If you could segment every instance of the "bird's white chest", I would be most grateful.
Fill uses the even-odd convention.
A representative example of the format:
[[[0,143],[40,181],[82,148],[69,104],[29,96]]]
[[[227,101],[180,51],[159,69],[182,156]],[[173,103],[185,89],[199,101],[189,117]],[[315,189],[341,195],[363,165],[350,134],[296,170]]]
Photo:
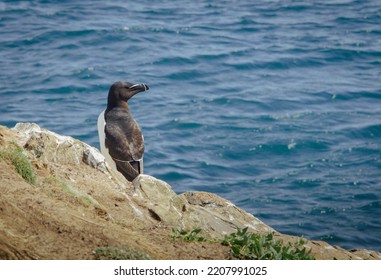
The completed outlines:
[[[101,152],[105,158],[106,161],[110,168],[117,170],[115,162],[111,157],[107,148],[105,144],[105,125],[106,125],[104,113],[105,113],[105,110],[101,112],[98,118],[98,123],[97,121],[99,139]]]

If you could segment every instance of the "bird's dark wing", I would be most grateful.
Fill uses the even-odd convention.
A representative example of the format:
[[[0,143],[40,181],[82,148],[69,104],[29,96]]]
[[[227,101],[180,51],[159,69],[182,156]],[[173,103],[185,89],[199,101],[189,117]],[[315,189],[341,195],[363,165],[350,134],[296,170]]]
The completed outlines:
[[[134,179],[140,174],[142,173],[142,161],[144,146],[143,147],[143,151],[139,150],[140,145],[144,145],[139,143],[135,144],[133,140],[134,137],[128,137],[120,127],[115,127],[111,125],[106,124],[105,133],[105,143],[110,155],[114,161],[116,165],[118,171],[122,173],[125,178],[130,181]],[[134,159],[139,157],[141,160],[137,161]]]
[[[122,173],[125,178],[129,181],[133,181],[140,173],[138,169],[135,168],[138,168],[134,166],[136,162],[138,164],[140,163],[138,162],[119,161],[116,160],[115,162],[117,167],[117,170]]]
[[[111,157],[124,161],[138,161],[143,158],[144,148],[144,143],[140,128],[134,121],[127,125],[123,125],[115,124],[107,122],[105,128],[105,142],[106,146],[109,150]]]

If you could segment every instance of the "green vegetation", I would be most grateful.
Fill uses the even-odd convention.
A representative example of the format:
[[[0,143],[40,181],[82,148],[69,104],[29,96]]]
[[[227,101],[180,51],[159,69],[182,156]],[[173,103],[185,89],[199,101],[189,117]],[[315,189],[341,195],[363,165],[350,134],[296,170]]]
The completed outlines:
[[[94,251],[95,259],[100,260],[148,260],[152,259],[148,254],[140,252],[135,250],[119,248],[120,247],[110,247],[106,246],[104,247],[100,247],[98,248]]]
[[[233,257],[238,259],[249,260],[313,260],[314,258],[311,253],[311,250],[307,250],[303,245],[307,242],[303,239],[301,239],[297,242],[293,243],[288,242],[285,246],[281,239],[274,239],[274,232],[264,236],[259,234],[249,233],[247,228],[239,229],[235,232],[229,235],[226,235],[222,243],[224,245],[229,246]],[[176,228],[171,230],[173,231],[172,237],[174,240],[195,241],[206,241],[205,237],[198,236],[202,229],[197,228],[189,232],[180,228]]]
[[[311,254],[311,250],[307,250],[303,245],[307,242],[301,238],[299,242],[293,243],[288,242],[288,244],[284,245],[281,239],[274,239],[274,233],[271,233],[266,236],[250,233],[247,232],[248,228],[238,229],[236,232],[226,236],[222,243],[224,245],[230,246],[233,256],[238,259],[253,260],[311,260],[315,258]]]
[[[6,148],[1,149],[0,152],[0,157],[10,162],[15,168],[18,173],[23,179],[29,183],[34,184],[36,183],[36,176],[33,170],[32,164],[31,164],[29,160],[23,153],[23,152],[22,148],[17,145],[16,143],[12,142],[10,146]]]
[[[201,242],[206,241],[206,238],[198,235],[201,231],[201,228],[196,228],[190,232],[180,228],[174,228],[176,229],[172,229],[173,235],[172,233],[172,237],[175,241],[177,239],[185,241],[196,241]]]

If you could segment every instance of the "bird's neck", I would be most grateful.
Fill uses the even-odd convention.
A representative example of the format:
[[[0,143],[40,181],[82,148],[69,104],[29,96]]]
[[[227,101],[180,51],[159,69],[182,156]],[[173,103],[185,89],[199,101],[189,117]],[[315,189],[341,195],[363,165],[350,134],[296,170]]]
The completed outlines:
[[[119,102],[116,104],[108,104],[106,110],[107,112],[110,111],[115,108],[119,108],[126,111],[129,111],[128,103],[126,102]]]

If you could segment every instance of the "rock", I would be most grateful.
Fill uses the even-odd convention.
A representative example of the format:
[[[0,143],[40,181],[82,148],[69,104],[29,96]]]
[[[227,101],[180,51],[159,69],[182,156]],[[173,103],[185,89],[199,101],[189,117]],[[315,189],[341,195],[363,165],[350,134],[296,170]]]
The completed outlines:
[[[133,181],[134,189],[134,195],[135,200],[141,200],[140,203],[144,203],[147,208],[150,217],[160,222],[173,226],[179,226],[183,227],[181,209],[187,203],[185,199],[182,200],[178,198],[176,194],[168,184],[151,176],[145,175],[140,175]]]
[[[275,230],[261,222],[260,220],[238,208],[232,203],[216,195],[205,192],[191,192],[178,195],[172,190],[171,186],[164,182],[148,175],[141,175],[133,181],[134,189],[134,196],[145,203],[149,214],[152,218],[173,227],[180,227],[183,229],[191,231],[197,227],[203,229],[203,232],[214,238],[223,238],[225,234],[233,232],[238,228],[249,227],[250,230],[257,233],[264,233],[275,232]]]
[[[12,129],[17,132],[18,132],[20,137],[19,144],[32,153],[37,158],[45,162],[51,162],[63,164],[71,164],[78,165],[83,162],[103,172],[107,172],[107,168],[104,156],[96,149],[80,141],[68,136],[62,136],[48,130],[40,128],[37,124],[31,123],[19,123]]]
[[[237,207],[231,202],[211,193],[205,192],[187,192],[178,196],[186,199],[189,205],[184,212],[184,219],[187,220],[187,224],[192,224],[205,229],[211,234],[217,237],[222,237],[226,234],[229,234],[235,231],[239,228],[243,228],[248,227],[250,231],[257,233],[264,234],[272,232],[276,232],[275,230],[250,214]]]
[[[352,250],[348,251],[354,255],[356,255],[359,259],[368,260],[376,259],[380,260],[381,258],[381,253],[372,250],[360,249],[354,249]]]

